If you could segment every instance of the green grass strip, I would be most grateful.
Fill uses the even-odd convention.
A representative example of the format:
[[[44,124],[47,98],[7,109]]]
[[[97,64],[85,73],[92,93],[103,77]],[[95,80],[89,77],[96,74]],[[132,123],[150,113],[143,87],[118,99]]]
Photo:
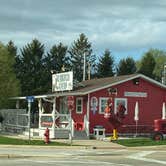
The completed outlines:
[[[49,145],[47,146],[68,146],[70,145],[66,143],[54,142],[50,142],[50,143],[46,145],[43,140],[32,140],[28,141],[30,140],[20,139],[12,138],[8,137],[0,136],[0,144],[13,145],[38,145],[43,146],[41,145],[45,146]]]
[[[149,138],[133,138],[129,139],[122,139],[115,141],[114,142],[124,146],[130,147],[145,146],[153,146],[162,145],[166,145],[166,140],[159,141],[155,141]]]

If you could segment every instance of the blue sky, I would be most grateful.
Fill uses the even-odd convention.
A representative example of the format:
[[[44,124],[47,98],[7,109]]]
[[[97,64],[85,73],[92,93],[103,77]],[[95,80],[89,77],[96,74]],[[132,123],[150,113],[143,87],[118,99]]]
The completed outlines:
[[[69,46],[70,46],[73,41],[77,39],[80,33],[85,33],[89,40],[92,44],[94,53],[99,56],[103,53],[105,49],[110,49],[116,61],[127,56],[132,56],[136,60],[140,59],[143,53],[150,48],[154,48],[165,49],[166,29],[166,0],[0,0],[0,41],[6,44],[9,40],[13,40],[16,46],[20,48],[30,42],[35,38],[39,39],[45,46],[48,49],[54,44],[61,42]]]

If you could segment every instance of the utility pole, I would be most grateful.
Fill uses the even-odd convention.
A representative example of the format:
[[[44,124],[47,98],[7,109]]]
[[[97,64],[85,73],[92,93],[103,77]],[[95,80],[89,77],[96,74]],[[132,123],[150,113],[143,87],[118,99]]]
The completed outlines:
[[[83,69],[83,81],[85,81],[85,76],[86,70],[85,72],[86,68],[86,56],[84,51],[84,56]]]
[[[88,61],[88,80],[90,80],[91,70],[91,65]]]

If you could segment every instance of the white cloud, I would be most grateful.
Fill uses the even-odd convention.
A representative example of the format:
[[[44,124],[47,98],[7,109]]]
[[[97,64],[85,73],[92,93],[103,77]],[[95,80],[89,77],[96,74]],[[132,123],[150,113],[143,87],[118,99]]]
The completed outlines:
[[[81,1],[83,0],[51,0],[47,1],[43,0],[5,0],[1,2],[0,11],[0,41],[5,42],[12,40],[21,47],[30,42],[33,38],[37,38],[43,42],[49,45],[61,42],[69,46],[73,41],[77,39],[80,33],[85,33],[92,44],[95,52],[101,52],[105,49],[108,48],[114,52],[121,53],[136,52],[136,55],[139,50],[143,50],[152,47],[157,47],[164,48],[165,43],[166,15],[165,9],[166,5],[166,0],[148,0],[144,1],[138,0],[89,0]]]

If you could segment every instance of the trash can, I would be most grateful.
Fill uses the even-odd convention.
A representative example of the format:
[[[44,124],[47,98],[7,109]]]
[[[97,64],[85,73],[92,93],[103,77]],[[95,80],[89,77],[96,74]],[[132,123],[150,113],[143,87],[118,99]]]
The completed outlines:
[[[94,132],[94,137],[97,139],[101,139],[105,138],[105,128],[102,126],[98,125],[93,128]]]

